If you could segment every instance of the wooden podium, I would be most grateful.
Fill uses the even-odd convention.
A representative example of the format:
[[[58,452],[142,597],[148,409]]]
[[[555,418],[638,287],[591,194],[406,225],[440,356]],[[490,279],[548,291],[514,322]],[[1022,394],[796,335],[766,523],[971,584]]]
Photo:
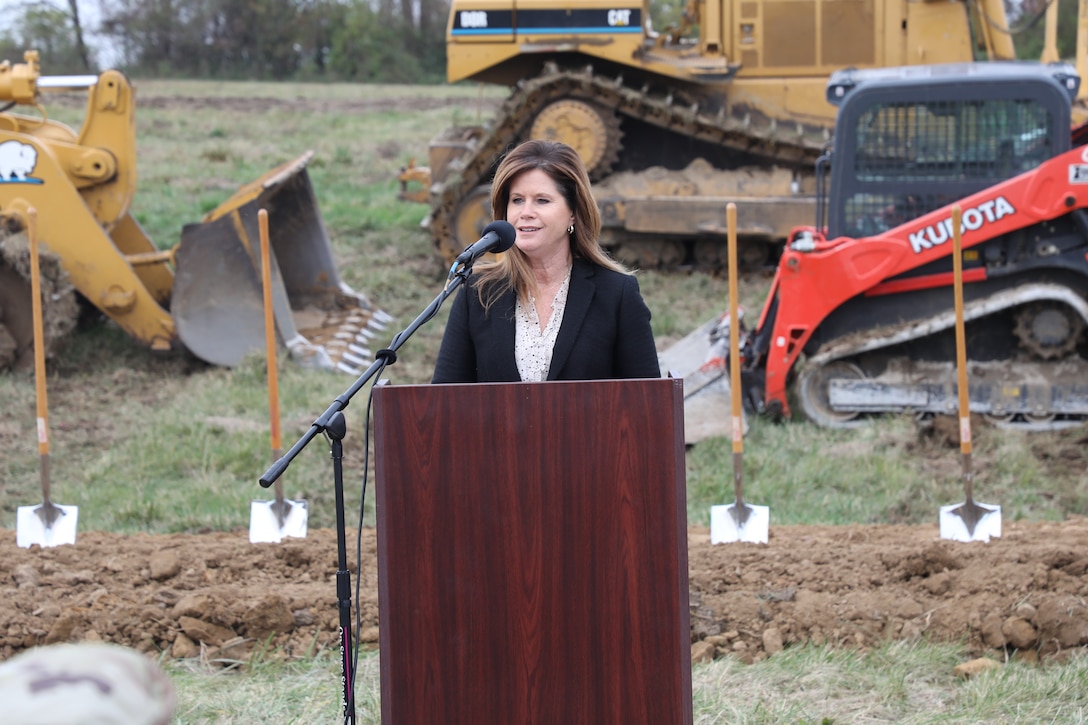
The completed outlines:
[[[386,725],[683,725],[692,723],[682,379],[453,385],[378,386],[374,398],[382,723]]]

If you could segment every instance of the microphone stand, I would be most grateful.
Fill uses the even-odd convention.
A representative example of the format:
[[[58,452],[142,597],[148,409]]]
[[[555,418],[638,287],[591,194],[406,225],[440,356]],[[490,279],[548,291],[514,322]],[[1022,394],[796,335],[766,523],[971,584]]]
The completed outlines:
[[[396,352],[415,331],[435,315],[443,303],[467,278],[474,260],[453,263],[442,291],[415,319],[410,325],[395,336],[388,347],[378,351],[371,366],[314,421],[306,433],[259,478],[261,487],[268,488],[276,481],[299,454],[319,433],[324,433],[331,444],[336,514],[338,569],[336,575],[337,602],[339,618],[343,690],[343,708],[346,725],[355,724],[354,672],[351,654],[351,583],[347,560],[343,481],[343,450],[342,441],[346,434],[346,422],[343,412],[354,395],[376,374],[386,367],[396,362]]]

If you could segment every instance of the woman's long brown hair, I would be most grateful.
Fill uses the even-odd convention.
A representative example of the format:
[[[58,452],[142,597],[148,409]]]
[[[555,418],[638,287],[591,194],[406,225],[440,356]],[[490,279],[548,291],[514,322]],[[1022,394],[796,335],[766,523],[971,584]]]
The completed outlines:
[[[574,230],[570,237],[571,257],[585,259],[603,267],[627,274],[632,272],[609,256],[599,244],[601,225],[600,213],[592,193],[588,174],[577,152],[567,144],[548,140],[530,140],[516,147],[505,156],[497,168],[491,191],[491,202],[494,218],[505,220],[512,186],[517,176],[534,169],[543,170],[555,183],[574,214]],[[508,290],[514,289],[522,304],[527,304],[530,293],[534,291],[535,281],[526,256],[515,244],[497,262],[481,263],[476,287],[482,305],[487,309]]]

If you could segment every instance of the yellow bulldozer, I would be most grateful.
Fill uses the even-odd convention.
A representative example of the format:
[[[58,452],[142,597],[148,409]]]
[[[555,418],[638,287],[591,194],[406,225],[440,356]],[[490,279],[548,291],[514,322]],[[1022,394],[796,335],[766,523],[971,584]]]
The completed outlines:
[[[726,201],[737,201],[741,266],[755,267],[773,263],[791,229],[815,219],[815,165],[831,135],[836,108],[824,97],[829,74],[846,67],[865,68],[1014,58],[1014,49],[1002,0],[690,0],[678,23],[655,30],[648,0],[452,0],[447,29],[448,78],[508,86],[512,91],[490,124],[450,128],[431,141],[428,166],[409,165],[400,173],[401,198],[431,205],[425,222],[441,255],[449,259],[478,238],[491,217],[488,187],[499,157],[514,144],[532,137],[555,138],[576,147],[589,168],[604,225],[602,241],[616,257],[642,268],[690,265],[719,268],[725,265]]]
[[[185,226],[176,245],[161,250],[150,241],[130,211],[137,187],[134,90],[124,74],[113,69],[91,76],[42,76],[38,51],[26,51],[23,63],[0,62],[0,197],[0,370],[32,363],[34,338],[29,273],[28,218],[34,209],[40,253],[47,355],[72,331],[85,304],[91,305],[152,351],[182,347],[214,365],[235,366],[249,353],[266,349],[258,211],[266,210],[271,254],[272,300],[279,343],[301,364],[358,373],[368,361],[366,341],[389,321],[387,315],[341,281],[306,168],[312,151],[273,170],[243,188],[197,223]],[[42,98],[52,91],[87,91],[86,111],[78,131],[48,118]],[[28,109],[27,115],[9,112],[16,107]]]

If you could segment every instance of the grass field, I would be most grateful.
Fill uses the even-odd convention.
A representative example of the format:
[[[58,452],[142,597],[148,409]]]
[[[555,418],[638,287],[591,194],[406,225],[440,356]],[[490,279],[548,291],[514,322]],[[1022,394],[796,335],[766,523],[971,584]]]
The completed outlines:
[[[790,649],[769,660],[749,666],[729,657],[693,667],[694,721],[696,725],[828,725],[891,723],[906,725],[1069,723],[1088,723],[1088,700],[1083,692],[1088,680],[1088,659],[1081,657],[1062,667],[1041,668],[1018,664],[970,681],[949,681],[947,674],[963,657],[956,646],[892,644],[864,653],[815,646]],[[246,713],[261,712],[267,723],[334,723],[340,697],[338,660],[328,656],[300,663],[259,665],[243,676],[190,663],[172,666],[169,670],[179,690],[181,704],[175,725],[202,723],[241,725],[258,722]],[[357,723],[380,724],[379,676],[376,654],[361,659],[358,674]]]
[[[411,87],[136,81],[139,190],[131,209],[152,240],[164,249],[177,243],[182,225],[199,220],[238,188],[271,168],[313,149],[315,156],[308,169],[344,281],[394,316],[382,345],[410,323],[440,291],[445,271],[420,223],[426,207],[396,200],[398,170],[412,158],[423,164],[429,139],[444,127],[488,117],[502,93],[465,86],[420,89]],[[86,479],[93,484],[59,492],[107,518],[86,520],[87,527],[123,531],[187,531],[243,525],[248,481],[267,457],[267,403],[263,358],[259,355],[234,370],[205,369],[199,376],[177,375],[178,358],[157,359],[110,324],[83,329],[54,368],[65,381],[87,380],[107,387],[108,405],[119,419],[147,404],[140,386],[151,386],[156,398],[156,424],[119,434],[106,453],[84,446],[57,456],[57,481]],[[798,419],[786,426],[754,418],[745,451],[745,475],[754,496],[775,502],[775,521],[785,524],[918,523],[929,521],[938,502],[955,500],[961,484],[956,453],[934,459],[919,450],[919,431],[910,419],[889,419],[863,431],[827,431]],[[1083,470],[1058,470],[1035,451],[1075,443],[1078,434],[993,433],[978,430],[975,445],[980,493],[1001,501],[1008,519],[1053,520],[1086,508]],[[661,350],[724,309],[728,297],[726,279],[702,272],[639,273]],[[314,375],[280,360],[281,408],[285,448],[353,381],[347,376]],[[689,522],[707,523],[709,507],[731,494],[731,446],[725,439],[711,439],[689,452]],[[447,308],[406,343],[385,377],[400,384],[429,381]],[[331,499],[322,495],[328,472],[308,458],[288,478],[294,494],[312,499],[314,526],[332,523]],[[0,472],[35,487],[33,447],[23,440],[22,452],[0,464]],[[770,280],[758,274],[742,281],[739,300],[749,310],[759,310]],[[120,512],[102,504],[120,497],[113,483],[142,480],[141,501]],[[0,378],[0,394],[10,401],[31,402],[34,390],[17,377]],[[67,95],[51,115],[74,124],[82,116],[82,100]],[[172,493],[182,481],[190,488],[195,477],[202,493],[200,510],[192,510]],[[84,415],[75,396],[71,408],[54,410],[57,425]],[[358,403],[348,411],[349,432],[361,433]],[[200,451],[198,459],[176,465],[181,450]],[[362,455],[354,436],[344,444],[348,455]],[[240,486],[224,487],[217,482],[225,472]],[[165,388],[184,390],[184,395],[162,396]]]
[[[485,119],[504,94],[468,86],[420,88],[378,86],[168,82],[136,80],[139,188],[132,211],[160,249],[175,244],[183,224],[197,221],[242,184],[311,149],[317,152],[308,169],[344,280],[396,318],[384,334],[390,340],[438,294],[446,272],[419,223],[426,208],[396,200],[396,171],[413,158],[424,164],[428,140],[443,127]],[[257,355],[233,370],[196,366],[179,354],[155,357],[108,323],[82,328],[50,370],[54,499],[81,507],[82,529],[162,533],[245,528],[256,482],[270,459],[264,361]],[[1088,664],[1081,658],[1050,668],[1013,667],[966,684],[938,675],[963,656],[954,645],[915,643],[858,654],[810,646],[750,667],[727,658],[695,669],[697,723],[994,722],[1088,722]],[[956,450],[933,448],[909,419],[888,419],[860,431],[827,431],[798,420],[785,425],[754,418],[745,448],[745,478],[750,502],[771,504],[774,524],[931,523],[939,505],[962,499]],[[177,723],[246,723],[252,702],[277,703],[284,723],[332,722],[338,693],[337,662],[321,657],[311,661],[253,666],[243,675],[171,663],[181,698]],[[1055,520],[1088,510],[1088,483],[1083,464],[1062,467],[1038,453],[1075,447],[1081,432],[1031,434],[983,430],[975,446],[979,500],[1000,502],[1009,520]],[[13,529],[15,506],[37,501],[38,459],[33,432],[34,388],[29,375],[0,376],[0,409],[18,412],[0,423],[0,477],[5,495],[0,525]],[[725,279],[706,273],[643,271],[640,278],[661,349],[722,310],[728,298]],[[289,446],[353,379],[304,370],[279,362],[284,446]],[[688,520],[706,525],[711,505],[732,501],[731,442],[716,438],[688,451]],[[313,445],[285,474],[286,495],[310,501],[310,527],[332,527],[334,511],[325,447]],[[409,340],[386,376],[395,382],[420,383],[429,380],[446,311]],[[347,466],[357,480],[362,462],[364,391],[348,410]],[[376,657],[365,661],[360,681],[360,722],[378,722]],[[758,309],[769,280],[757,275],[744,281],[739,294],[746,309]],[[83,103],[67,96],[48,108],[52,117],[76,124]],[[368,501],[363,523],[372,524],[373,509]],[[349,502],[349,527],[359,521]]]

